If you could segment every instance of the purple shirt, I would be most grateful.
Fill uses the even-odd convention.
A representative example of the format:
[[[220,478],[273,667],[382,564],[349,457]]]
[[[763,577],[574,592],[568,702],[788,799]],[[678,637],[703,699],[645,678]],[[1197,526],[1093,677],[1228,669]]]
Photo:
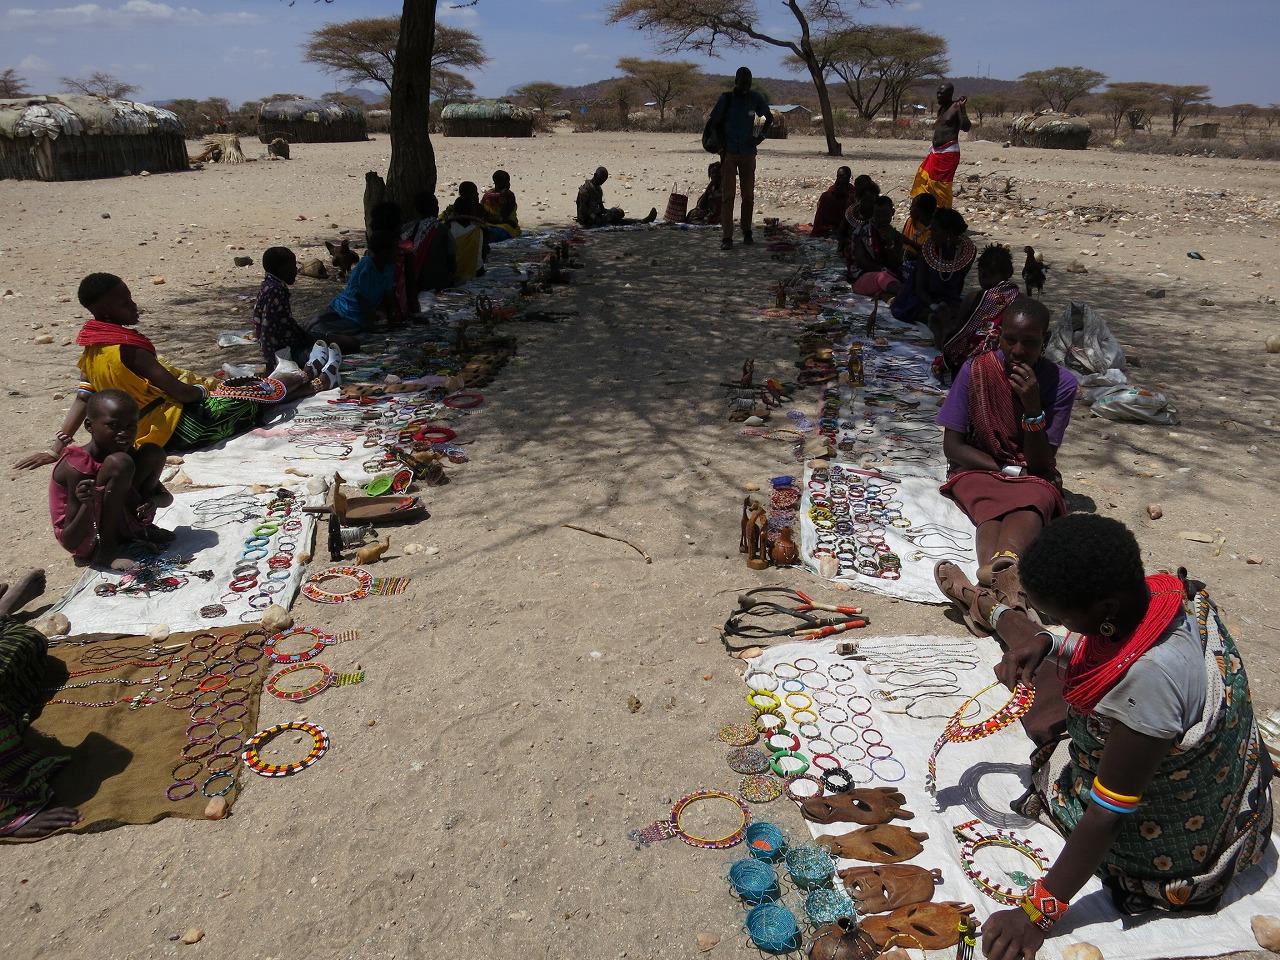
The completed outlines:
[[[1050,446],[1057,449],[1062,443],[1078,388],[1077,378],[1069,370],[1042,357],[1033,367],[1039,386],[1042,408],[1046,415],[1046,437]],[[970,431],[968,392],[972,362],[971,357],[963,365],[955,377],[947,396],[936,417],[936,424],[967,436]],[[1003,351],[996,351],[996,355],[1003,361]]]

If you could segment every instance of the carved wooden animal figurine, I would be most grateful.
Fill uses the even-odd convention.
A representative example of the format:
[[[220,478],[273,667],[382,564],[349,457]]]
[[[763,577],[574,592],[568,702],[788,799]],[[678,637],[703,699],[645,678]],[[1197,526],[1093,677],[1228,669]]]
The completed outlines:
[[[969,904],[951,901],[942,903],[923,903],[900,908],[885,916],[866,917],[862,922],[861,929],[886,948],[892,943],[897,946],[935,950],[950,948],[958,944],[960,920],[972,914],[975,908]]]
[[[908,820],[915,818],[913,813],[903,809],[906,797],[894,787],[860,788],[829,796],[817,796],[806,798],[799,803],[804,817],[814,822],[826,824],[841,822],[869,825],[884,824],[896,819]]]
[[[740,527],[740,539],[739,552],[744,554],[748,553],[750,520],[754,505],[758,507],[758,503],[748,496],[744,498],[741,516]]]
[[[905,826],[882,824],[864,827],[846,834],[835,836],[829,835],[818,837],[816,842],[831,851],[833,855],[843,859],[852,859],[875,863],[897,863],[912,859],[923,850],[922,842],[929,837],[927,833],[912,831]]]
[[[908,864],[845,868],[838,873],[861,914],[876,914],[932,900],[935,886],[942,881],[941,871]]]
[[[769,559],[767,535],[767,516],[764,508],[757,503],[753,507],[749,518],[748,537],[748,555],[747,566],[754,570],[763,570],[769,567]]]
[[[359,548],[356,554],[356,565],[365,566],[378,562],[389,548],[390,540],[388,535],[382,541]]]

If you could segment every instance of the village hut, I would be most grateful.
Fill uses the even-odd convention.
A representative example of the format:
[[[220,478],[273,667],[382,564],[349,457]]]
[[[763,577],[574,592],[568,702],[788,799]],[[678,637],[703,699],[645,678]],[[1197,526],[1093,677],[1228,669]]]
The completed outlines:
[[[1011,140],[1014,145],[1038,147],[1052,149],[1086,149],[1092,132],[1089,122],[1082,117],[1047,111],[1040,111],[1036,113],[1016,117],[1010,126]]]
[[[109,177],[145,171],[154,173],[188,169],[188,161],[182,123],[173,112],[136,102],[81,95],[59,95],[0,99],[0,179],[33,179],[51,181]]]
[[[375,109],[366,111],[366,119],[369,132],[375,132],[386,133],[390,131],[391,113],[389,109]]]
[[[453,103],[444,108],[441,117],[445,137],[532,137],[534,132],[535,116],[532,111],[503,101],[478,101],[466,103]]]
[[[279,138],[291,143],[307,143],[363,141],[367,139],[365,114],[362,110],[329,101],[295,98],[268,101],[261,106],[258,114],[257,133],[261,142],[268,143]]]

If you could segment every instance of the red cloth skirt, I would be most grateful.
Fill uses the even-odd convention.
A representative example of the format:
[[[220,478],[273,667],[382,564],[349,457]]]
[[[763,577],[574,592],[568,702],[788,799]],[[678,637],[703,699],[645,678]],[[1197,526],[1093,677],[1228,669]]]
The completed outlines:
[[[995,471],[967,470],[952,474],[940,489],[940,493],[955,502],[976,527],[1020,509],[1031,509],[1039,513],[1045,523],[1066,512],[1066,504],[1060,491],[1052,484],[1041,478],[1032,476],[1010,477]]]

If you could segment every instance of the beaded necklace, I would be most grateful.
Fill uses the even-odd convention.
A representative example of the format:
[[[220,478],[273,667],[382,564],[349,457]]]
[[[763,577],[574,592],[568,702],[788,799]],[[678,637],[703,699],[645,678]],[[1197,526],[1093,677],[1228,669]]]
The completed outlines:
[[[999,731],[1012,724],[1026,714],[1034,703],[1035,692],[1033,687],[1020,683],[1016,685],[1008,701],[987,719],[971,724],[965,724],[965,715],[970,704],[979,703],[981,696],[1001,684],[993,683],[968,699],[947,723],[931,751],[925,782],[926,790],[936,800],[937,759],[942,749],[949,743],[969,742],[982,739]]]
[[[1005,885],[998,883],[978,870],[976,866],[976,854],[978,850],[992,846],[1002,847],[1016,851],[1030,861],[1042,877],[1048,870],[1049,862],[1044,850],[1009,830],[997,829],[992,834],[975,833],[972,829],[982,824],[980,820],[972,820],[954,827],[955,838],[961,843],[960,856],[963,871],[978,890],[997,902],[1009,906],[1018,906],[1026,890],[1037,878],[1018,871],[1009,874],[1013,885]]]

